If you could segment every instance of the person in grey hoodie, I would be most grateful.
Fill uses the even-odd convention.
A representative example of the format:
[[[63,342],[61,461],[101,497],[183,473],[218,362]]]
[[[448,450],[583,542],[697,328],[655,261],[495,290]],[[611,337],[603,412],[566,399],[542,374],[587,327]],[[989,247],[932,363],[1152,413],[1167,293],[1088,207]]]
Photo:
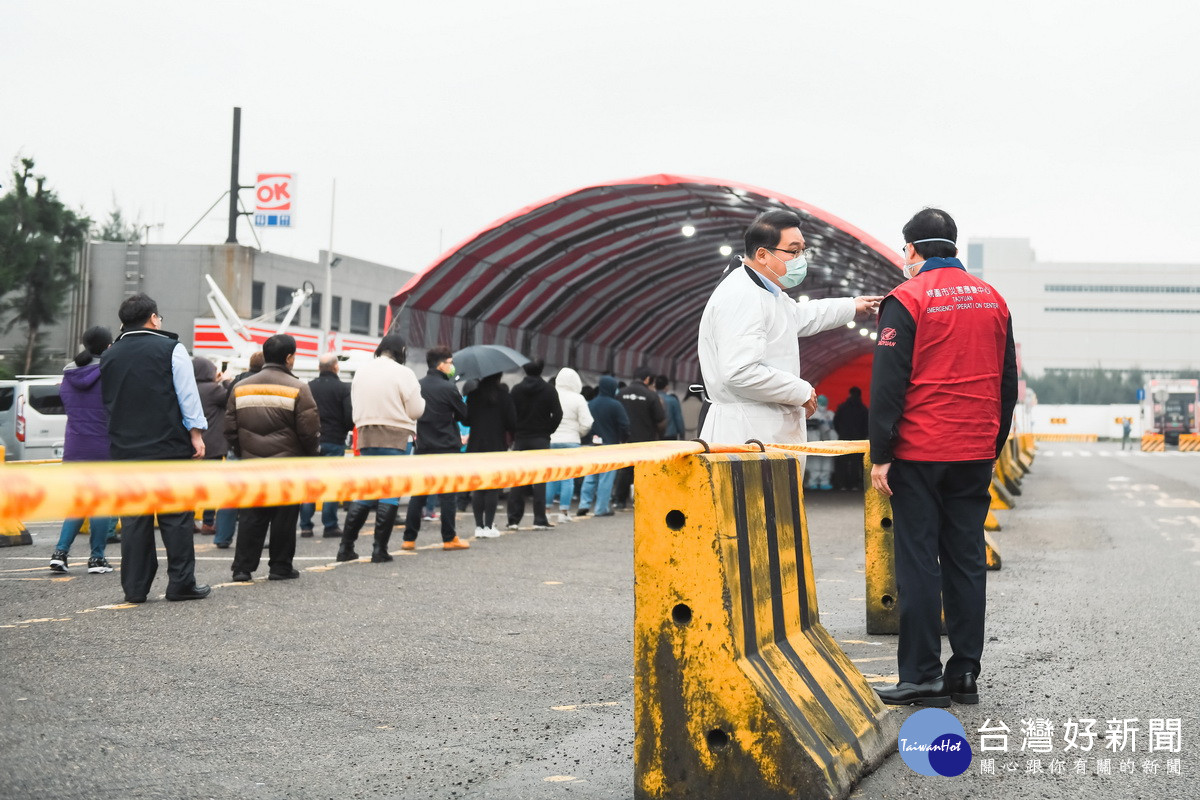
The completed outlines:
[[[99,357],[112,343],[112,333],[107,327],[95,326],[84,332],[81,342],[85,347],[64,370],[60,396],[68,415],[62,461],[109,461],[108,415],[101,396]],[[106,542],[117,524],[115,517],[91,517],[90,522],[90,539],[91,551],[87,567],[90,574],[112,573],[113,569],[105,557]],[[68,572],[68,557],[71,544],[83,527],[84,518],[65,519],[49,566],[52,571],[63,573]]]
[[[563,416],[550,441],[551,449],[577,448],[581,446],[582,440],[592,428],[593,420],[587,404],[582,395],[582,380],[576,371],[570,368],[563,368],[556,376],[555,381]],[[557,499],[559,506],[558,523],[571,522],[570,508],[573,498],[575,481],[571,478],[547,483],[546,499],[547,511]]]

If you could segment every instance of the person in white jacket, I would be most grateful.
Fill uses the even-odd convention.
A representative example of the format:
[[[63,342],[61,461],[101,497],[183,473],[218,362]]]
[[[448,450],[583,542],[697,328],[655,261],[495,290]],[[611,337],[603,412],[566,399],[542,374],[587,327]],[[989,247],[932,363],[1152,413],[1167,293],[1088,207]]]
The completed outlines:
[[[561,369],[554,380],[563,413],[561,422],[551,437],[551,449],[580,447],[582,439],[592,429],[593,419],[586,400],[582,396],[582,380],[576,371],[568,367]],[[546,503],[548,511],[556,499],[559,504],[558,522],[571,522],[570,508],[574,492],[574,478],[551,482],[547,486]]]
[[[806,416],[816,410],[815,388],[801,377],[799,338],[845,325],[857,316],[877,311],[881,296],[832,298],[819,300],[794,300],[783,290],[800,285],[807,271],[806,247],[797,213],[782,209],[763,212],[748,227],[744,236],[746,251],[740,267],[733,268],[722,280],[709,298],[700,322],[698,348],[703,381],[711,407],[706,415],[700,438],[712,443],[741,444],[753,438],[766,443],[803,444],[806,440]]]

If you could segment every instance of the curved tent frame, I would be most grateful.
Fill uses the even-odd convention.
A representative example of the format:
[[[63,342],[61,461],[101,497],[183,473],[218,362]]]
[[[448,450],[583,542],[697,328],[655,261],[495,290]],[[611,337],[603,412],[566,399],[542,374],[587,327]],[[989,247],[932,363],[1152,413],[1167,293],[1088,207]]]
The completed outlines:
[[[823,210],[770,190],[715,179],[660,174],[581,188],[522,209],[484,228],[413,277],[390,301],[390,328],[403,333],[416,348],[445,342],[455,349],[481,343],[503,344],[554,365],[627,376],[641,363],[677,380],[698,380],[697,331],[706,300],[735,257],[720,254],[723,245],[740,254],[743,230],[758,213],[773,208],[788,208],[800,214],[807,245],[818,249],[804,284],[788,293],[811,298],[886,293],[898,283],[900,256],[862,231]],[[857,330],[843,328],[806,339],[802,349],[805,377],[814,382],[870,349],[873,342]],[[683,235],[685,225],[695,228],[692,236]]]

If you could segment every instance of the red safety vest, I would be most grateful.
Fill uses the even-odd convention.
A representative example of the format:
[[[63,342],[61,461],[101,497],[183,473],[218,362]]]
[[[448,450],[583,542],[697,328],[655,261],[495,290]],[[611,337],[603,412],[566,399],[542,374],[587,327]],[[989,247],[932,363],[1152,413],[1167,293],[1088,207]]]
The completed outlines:
[[[893,454],[899,459],[919,461],[993,460],[1000,426],[1001,386],[1010,316],[1006,301],[987,283],[963,269],[944,267],[922,272],[889,293],[901,302],[913,317],[916,327],[910,380]]]

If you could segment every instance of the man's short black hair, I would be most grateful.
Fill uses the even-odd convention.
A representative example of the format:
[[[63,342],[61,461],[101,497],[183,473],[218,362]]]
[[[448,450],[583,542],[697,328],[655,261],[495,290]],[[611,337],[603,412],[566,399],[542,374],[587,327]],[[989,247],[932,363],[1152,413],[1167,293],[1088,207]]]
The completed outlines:
[[[924,239],[939,238],[957,242],[957,227],[952,217],[946,211],[928,207],[918,212],[903,228],[904,243],[912,243],[918,255],[923,258],[954,257],[957,252],[956,246],[945,242],[925,242],[918,244],[916,242]]]
[[[395,333],[390,333],[382,337],[382,338],[374,353],[377,358],[385,353],[390,354],[393,360],[401,364],[405,363],[407,355],[407,349],[406,342],[402,335]]]
[[[760,213],[747,228],[744,234],[745,255],[749,258],[753,258],[759,247],[774,248],[780,241],[782,231],[794,227],[799,228],[801,224],[800,216],[791,210],[775,209]]]
[[[544,359],[540,358],[533,359],[523,365],[523,369],[527,376],[540,376],[543,372],[545,364]]]
[[[661,391],[665,389],[669,384],[668,376],[659,374],[655,379],[654,384],[656,390]]]
[[[426,354],[426,361],[429,369],[435,369],[439,364],[448,359],[452,358],[453,354],[448,345],[444,344],[438,344],[428,350]]]
[[[292,336],[285,334],[276,334],[267,339],[263,345],[262,350],[264,362],[268,364],[286,365],[287,358],[296,353],[296,341]]]
[[[157,302],[144,293],[137,293],[125,299],[119,307],[118,316],[122,324],[122,328],[126,330],[145,326],[151,316],[158,313]]]
[[[643,365],[636,368],[634,374],[634,379],[639,382],[644,382],[647,378],[651,378],[655,375],[653,371],[649,366]]]

